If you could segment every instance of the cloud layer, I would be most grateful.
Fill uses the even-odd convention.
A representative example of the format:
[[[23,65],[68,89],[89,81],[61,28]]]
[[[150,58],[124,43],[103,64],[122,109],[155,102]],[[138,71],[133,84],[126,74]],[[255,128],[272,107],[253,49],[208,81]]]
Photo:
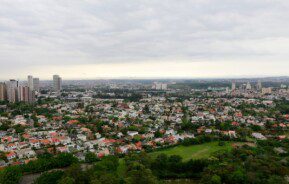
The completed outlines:
[[[195,62],[203,62],[208,64],[200,69],[206,71],[206,66],[218,64],[248,62],[260,63],[265,62],[278,63],[280,67],[275,67],[274,71],[263,74],[277,73],[280,68],[280,75],[286,74],[280,66],[289,62],[289,2],[281,0],[174,0],[152,0],[148,1],[134,0],[61,0],[0,0],[0,59],[1,69],[0,78],[4,78],[14,72],[21,77],[29,73],[36,73],[45,69],[55,73],[61,73],[63,69],[67,69],[78,66],[86,67],[111,67],[113,64],[127,66],[151,63],[158,65],[169,63],[174,63],[177,68],[180,63],[190,66]],[[120,72],[114,76],[125,76],[130,71]],[[88,75],[93,77],[93,73]],[[102,76],[98,74],[94,76]]]

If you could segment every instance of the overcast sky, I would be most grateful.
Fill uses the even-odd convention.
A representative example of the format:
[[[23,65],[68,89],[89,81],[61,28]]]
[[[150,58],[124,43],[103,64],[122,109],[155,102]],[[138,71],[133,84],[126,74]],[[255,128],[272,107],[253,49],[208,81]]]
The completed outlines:
[[[29,74],[48,80],[54,74],[59,74],[65,79],[88,79],[105,77],[109,78],[126,77],[156,77],[169,78],[222,77],[255,76],[273,76],[289,75],[289,1],[283,0],[127,0],[0,0],[0,79],[18,78],[23,79]]]

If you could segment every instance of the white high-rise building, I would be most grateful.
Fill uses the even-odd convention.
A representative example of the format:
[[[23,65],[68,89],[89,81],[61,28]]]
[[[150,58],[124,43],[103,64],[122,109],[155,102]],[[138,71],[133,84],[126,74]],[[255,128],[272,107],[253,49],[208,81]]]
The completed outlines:
[[[249,81],[246,85],[246,90],[251,90],[252,88],[250,83]]]
[[[162,83],[154,82],[152,86],[152,89],[161,90],[167,90],[167,84],[166,83]]]
[[[28,76],[27,80],[28,78],[28,87],[32,90],[33,90],[33,86],[34,88],[33,83],[33,76],[29,75]]]
[[[162,82],[161,89],[163,90],[167,90],[167,84],[163,83]]]
[[[62,80],[60,76],[58,75],[53,75],[53,85],[54,91],[59,92],[61,91],[62,87]]]
[[[18,98],[18,92],[17,94],[18,88],[17,90],[18,86],[18,81],[17,81],[13,79],[11,79],[11,80],[7,82],[7,98],[9,102],[13,103],[17,102]]]
[[[39,78],[33,78],[33,90],[39,92],[40,90],[40,83]]]

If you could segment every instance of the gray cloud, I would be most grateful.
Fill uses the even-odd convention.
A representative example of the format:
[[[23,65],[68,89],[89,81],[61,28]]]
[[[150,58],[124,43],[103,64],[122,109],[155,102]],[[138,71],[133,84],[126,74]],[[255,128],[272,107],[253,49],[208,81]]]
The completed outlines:
[[[60,65],[108,63],[131,62],[144,62],[148,60],[163,60],[184,60],[189,61],[202,60],[206,61],[225,60],[232,60],[237,59],[261,61],[265,59],[270,60],[281,60],[285,62],[289,57],[289,2],[281,0],[161,0],[152,0],[148,1],[134,0],[119,1],[113,0],[29,0],[25,1],[19,0],[0,0],[0,59],[1,67],[5,70],[17,67],[21,68],[28,65]]]

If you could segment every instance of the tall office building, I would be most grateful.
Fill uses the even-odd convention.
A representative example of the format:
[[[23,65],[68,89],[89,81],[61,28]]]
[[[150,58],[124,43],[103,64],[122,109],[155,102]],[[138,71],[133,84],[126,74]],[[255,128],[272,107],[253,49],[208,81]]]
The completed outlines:
[[[29,75],[28,76],[28,86],[32,91],[33,89],[33,76]]]
[[[8,81],[7,84],[7,98],[9,102],[13,103],[17,102],[18,98],[18,92],[17,94],[18,88],[17,90],[18,86],[18,81],[17,81],[13,79],[12,79]]]
[[[4,101],[7,100],[7,93],[6,84],[3,82],[1,82],[0,85],[0,101]]]
[[[40,85],[39,78],[33,78],[33,90],[39,92],[40,88]]]
[[[62,87],[62,80],[60,76],[58,75],[53,75],[53,85],[54,91],[59,92],[61,91]]]

